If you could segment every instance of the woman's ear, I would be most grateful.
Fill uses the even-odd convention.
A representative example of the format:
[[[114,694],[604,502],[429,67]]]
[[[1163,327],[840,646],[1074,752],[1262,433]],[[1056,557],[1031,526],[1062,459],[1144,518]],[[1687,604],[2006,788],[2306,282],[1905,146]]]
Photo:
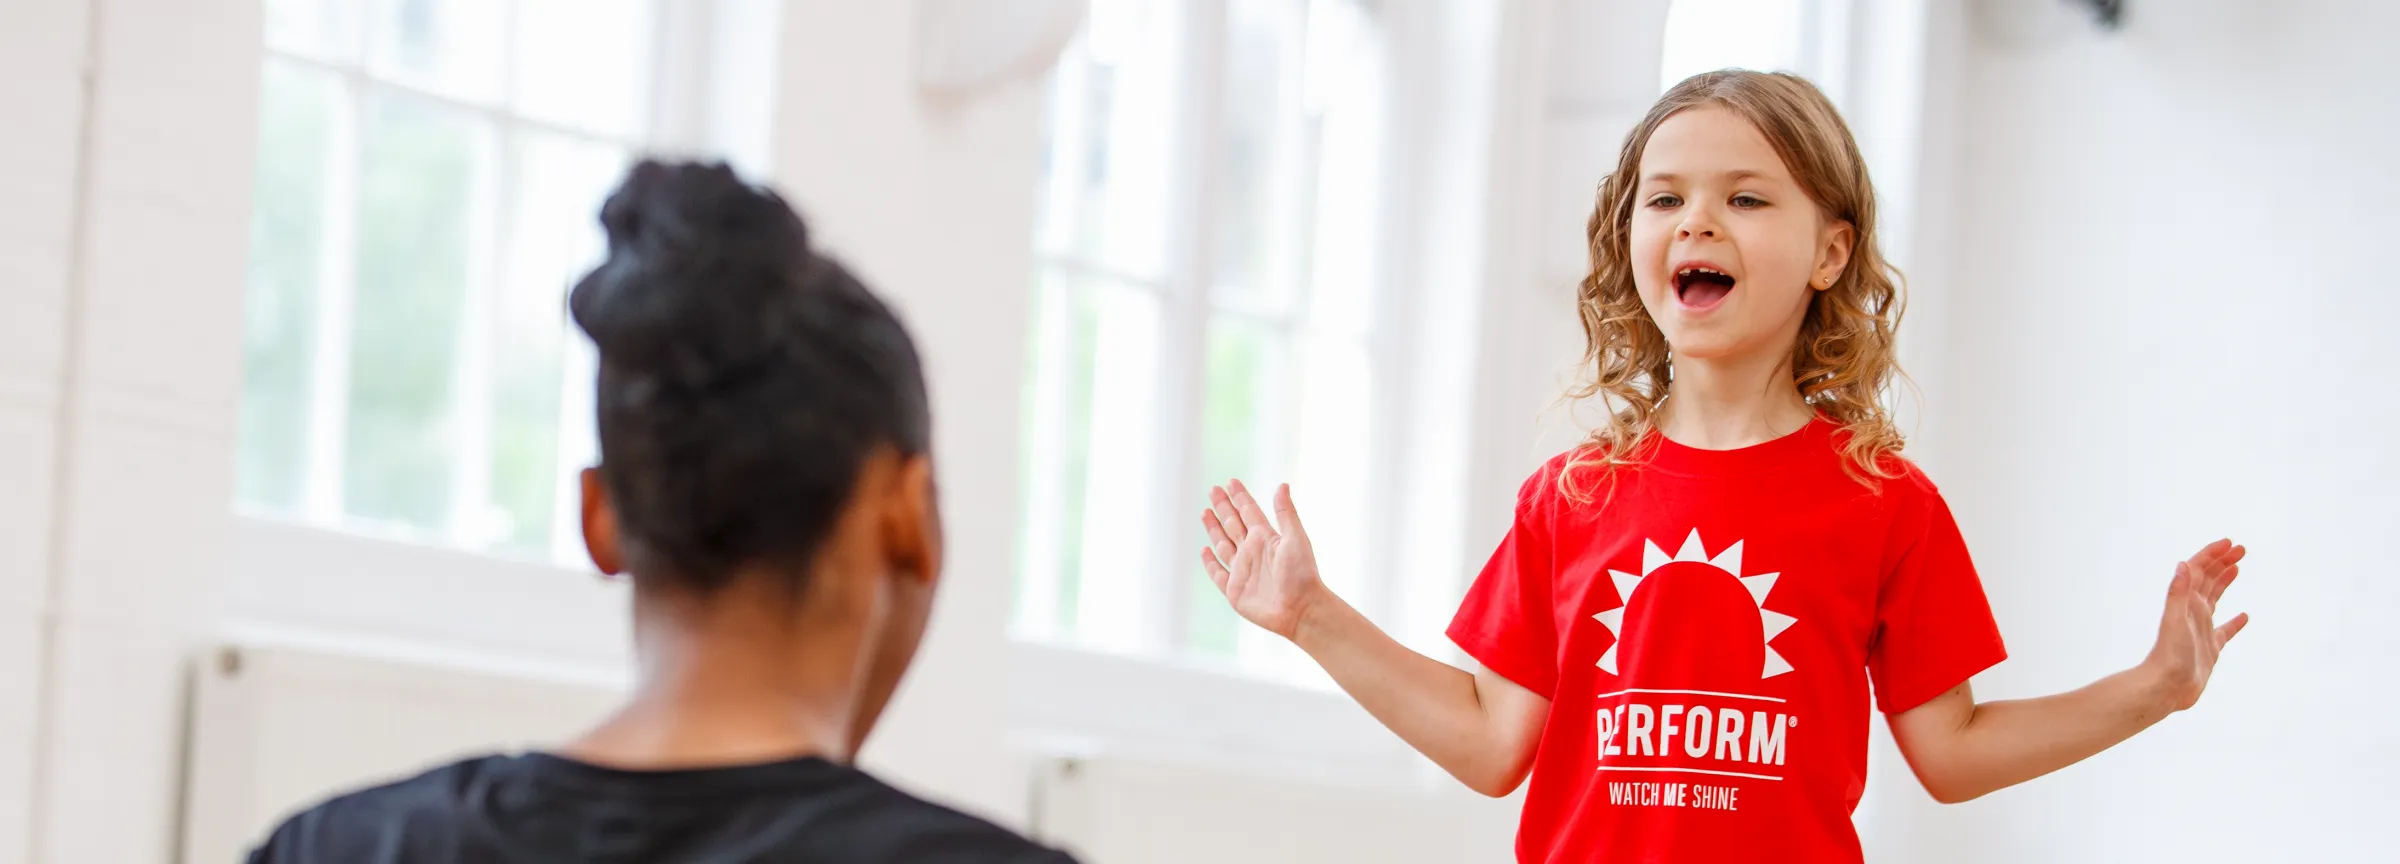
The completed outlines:
[[[1830,220],[1821,233],[1819,261],[1812,276],[1811,288],[1822,291],[1830,289],[1838,280],[1849,262],[1855,238],[1855,227],[1847,220]]]
[[[939,510],[937,485],[934,480],[931,457],[925,453],[900,458],[888,492],[891,505],[886,511],[884,531],[887,556],[897,571],[930,584],[938,581],[943,559],[943,530]]]
[[[582,508],[581,523],[587,551],[593,564],[605,575],[614,577],[624,572],[617,519],[605,484],[598,468],[586,468],[581,473]]]

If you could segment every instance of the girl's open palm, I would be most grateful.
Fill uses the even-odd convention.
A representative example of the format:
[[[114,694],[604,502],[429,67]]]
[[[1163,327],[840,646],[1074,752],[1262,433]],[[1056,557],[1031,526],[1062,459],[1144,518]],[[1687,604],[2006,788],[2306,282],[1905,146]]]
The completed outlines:
[[[2247,624],[2248,614],[2236,615],[2220,627],[2214,622],[2216,603],[2239,574],[2239,564],[2247,550],[2224,539],[2205,547],[2189,560],[2179,565],[2171,583],[2157,641],[2145,664],[2159,675],[2171,710],[2192,708],[2204,691],[2223,647]]]
[[[1274,524],[1240,481],[1234,480],[1226,487],[1211,487],[1211,507],[1201,515],[1211,545],[1201,555],[1209,576],[1242,618],[1287,639],[1294,639],[1303,612],[1323,591],[1312,547],[1290,498],[1288,484],[1277,488]]]

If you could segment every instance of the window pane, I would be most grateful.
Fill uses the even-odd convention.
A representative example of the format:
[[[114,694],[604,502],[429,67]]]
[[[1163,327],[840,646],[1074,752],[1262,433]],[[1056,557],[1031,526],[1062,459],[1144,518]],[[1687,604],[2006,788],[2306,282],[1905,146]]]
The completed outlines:
[[[1295,416],[1281,440],[1291,447],[1287,477],[1297,506],[1304,508],[1321,578],[1332,591],[1360,608],[1377,609],[1379,584],[1366,572],[1373,551],[1368,528],[1378,514],[1368,466],[1380,443],[1374,434],[1372,381],[1366,344],[1351,338],[1306,333],[1284,349],[1298,357],[1299,384],[1287,403]],[[1332,682],[1315,662],[1288,642],[1258,628],[1242,626],[1235,635],[1237,662],[1249,672],[1305,686],[1330,687]]]
[[[1367,350],[1388,315],[1377,290],[1384,274],[1385,58],[1374,4],[1351,0],[1221,0],[1196,6],[1174,0],[1095,0],[1086,30],[1065,52],[1051,86],[1036,245],[1050,275],[1039,281],[1028,408],[1026,545],[1019,606],[1020,630],[1105,647],[1137,643],[1165,590],[1181,605],[1182,652],[1233,658],[1250,671],[1322,684],[1304,656],[1238,620],[1194,560],[1200,532],[1181,501],[1163,514],[1161,489],[1240,477],[1262,493],[1287,480],[1329,527],[1313,529],[1351,547],[1327,554],[1328,580],[1364,601],[1371,525],[1369,455],[1380,452]],[[1206,295],[1204,339],[1160,356],[1158,296]],[[1185,39],[1183,20],[1202,8],[1225,12],[1223,41]],[[1185,399],[1199,408],[1195,430],[1161,430],[1164,417],[1184,418]],[[1224,57],[1193,58],[1188,50],[1222,44]],[[1205,95],[1217,117],[1199,117],[1194,101]],[[1209,183],[1205,200],[1190,199],[1195,179]],[[1219,77],[1203,82],[1179,77],[1197,69]],[[1188,141],[1198,120],[1213,137]],[[1199,395],[1170,385],[1203,381]],[[1163,452],[1160,440],[1199,449]]]
[[[558,473],[552,516],[550,558],[579,568],[588,560],[581,530],[579,471],[599,464],[594,391],[599,358],[590,341],[571,329],[564,354],[555,463]]]
[[[633,136],[647,123],[654,0],[518,0],[512,101],[526,116],[613,136]]]
[[[1377,268],[1383,229],[1383,154],[1387,128],[1379,40],[1374,37],[1374,23],[1353,0],[1316,0],[1311,4],[1309,69],[1307,76],[1311,117],[1318,131],[1320,153],[1313,183],[1313,225],[1307,232],[1313,243],[1309,264],[1309,321],[1317,330],[1342,329],[1363,334],[1377,317],[1379,305],[1374,288],[1383,282]]]
[[[1046,280],[1037,307],[1032,427],[1027,458],[1032,465],[1023,563],[1028,587],[1021,601],[1020,626],[1032,635],[1049,635],[1103,648],[1134,651],[1145,646],[1144,613],[1157,569],[1154,507],[1162,455],[1157,449],[1160,301],[1153,292],[1119,283],[1054,276]],[[1048,606],[1047,594],[1056,594],[1058,606]]]
[[[1297,269],[1308,244],[1304,225],[1294,218],[1306,200],[1305,165],[1308,125],[1302,112],[1300,78],[1306,5],[1279,0],[1232,0],[1227,9],[1227,56],[1221,139],[1214,156],[1219,162],[1219,182],[1212,188],[1216,244],[1213,256],[1215,295],[1223,301],[1272,310],[1282,310],[1302,273]]]
[[[271,511],[294,512],[301,506],[307,460],[312,331],[320,279],[329,165],[339,89],[333,80],[312,71],[270,61],[262,69],[259,150],[255,167],[251,259],[245,303],[245,368],[237,490],[239,500]]]
[[[486,130],[453,111],[403,97],[370,98],[365,110],[363,175],[360,190],[358,265],[351,340],[350,417],[345,453],[345,512],[351,516],[433,530],[445,524],[456,452],[452,404],[456,357],[471,274],[470,227],[480,221],[473,209],[479,184],[485,183]]]
[[[268,0],[265,4],[266,42],[270,48],[339,63],[355,62],[361,41],[362,0]]]
[[[1093,4],[1085,32],[1070,45],[1053,80],[1045,199],[1036,247],[1051,256],[1070,257],[1143,280],[1166,276],[1175,115],[1179,99],[1175,52],[1179,45],[1175,3],[1158,0],[1100,0]]]
[[[1163,456],[1158,448],[1160,300],[1152,292],[1115,283],[1098,283],[1087,293],[1094,324],[1088,440],[1075,630],[1079,640],[1096,647],[1130,650],[1141,648],[1150,634],[1142,615],[1158,561],[1152,554],[1157,541],[1153,509]]]
[[[1197,488],[1219,485],[1236,477],[1262,495],[1286,478],[1278,446],[1287,436],[1286,387],[1281,386],[1292,367],[1279,330],[1239,317],[1219,315],[1210,322],[1205,363],[1206,386],[1202,422],[1202,475]],[[1193,555],[1190,559],[1186,613],[1187,649],[1204,655],[1235,656],[1243,624]]]
[[[1074,279],[1046,270],[1037,278],[1024,407],[1028,423],[1022,446],[1027,505],[1022,512],[1016,627],[1031,638],[1056,639],[1067,636],[1074,620],[1081,565],[1084,496],[1087,477],[1094,353],[1098,316]]]
[[[1369,349],[1364,340],[1347,335],[1317,332],[1305,335],[1297,346],[1301,359],[1302,383],[1296,396],[1297,436],[1291,479],[1296,500],[1305,497],[1309,530],[1324,582],[1338,594],[1364,604],[1371,585],[1364,572],[1368,551],[1367,521],[1372,511],[1369,459],[1374,449],[1374,406]]]
[[[509,204],[511,220],[502,276],[492,298],[490,500],[484,523],[495,526],[495,545],[509,552],[537,557],[550,555],[562,477],[560,445],[561,402],[566,384],[565,349],[570,328],[564,300],[573,280],[599,260],[605,246],[596,218],[600,203],[625,166],[626,155],[618,150],[530,132],[517,139],[513,155],[513,187]]]
[[[374,13],[369,26],[370,60],[378,73],[460,99],[495,105],[501,97],[503,16],[508,4],[491,0],[372,0]]]

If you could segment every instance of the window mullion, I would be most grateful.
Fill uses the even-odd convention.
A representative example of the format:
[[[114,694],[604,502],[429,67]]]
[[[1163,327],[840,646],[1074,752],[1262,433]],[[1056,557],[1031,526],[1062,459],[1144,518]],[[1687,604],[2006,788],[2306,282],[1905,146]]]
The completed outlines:
[[[1407,134],[1425,105],[1389,98],[1402,87],[1390,71],[1402,65],[1435,65],[1439,60],[1422,56],[1422,43],[1391,15],[1381,23],[1378,75],[1384,76],[1376,136],[1382,198],[1377,206],[1369,268],[1371,316],[1363,338],[1367,359],[1372,420],[1367,448],[1370,510],[1364,528],[1364,578],[1370,595],[1367,607],[1393,636],[1407,641],[1413,635],[1407,615],[1412,597],[1407,585],[1398,529],[1413,502],[1432,506],[1412,493],[1412,484],[1427,480],[1430,470],[1404,470],[1412,465],[1429,468],[1437,456],[1412,459],[1421,431],[1408,423],[1417,388],[1401,386],[1411,380],[1409,366],[1416,358],[1433,356],[1415,350],[1415,330],[1408,324],[1426,314],[1421,292],[1429,287],[1409,278],[1403,236],[1412,232],[1391,214],[1424,213],[1422,188],[1433,171],[1417,170],[1427,146],[1425,137]]]
[[[462,282],[460,329],[453,356],[450,416],[453,453],[448,536],[478,548],[488,539],[484,516],[491,503],[493,404],[492,359],[495,335],[493,322],[506,253],[498,235],[510,223],[511,153],[515,143],[505,127],[485,126],[476,145],[482,164],[477,171],[489,181],[476,184],[467,216],[468,258],[466,277]]]
[[[1201,535],[1192,514],[1202,499],[1199,474],[1206,442],[1202,434],[1207,383],[1205,374],[1209,300],[1214,288],[1213,254],[1222,160],[1216,158],[1222,129],[1227,0],[1188,0],[1183,12],[1188,27],[1181,53],[1179,89],[1186,95],[1178,122],[1179,175],[1171,200],[1179,203],[1167,226],[1172,233],[1171,266],[1161,343],[1160,456],[1162,472],[1156,487],[1155,521],[1145,613],[1150,617],[1150,629],[1168,653],[1182,653],[1188,641],[1187,602]]]
[[[1308,65],[1310,3],[1292,3],[1280,9],[1293,36],[1284,41],[1280,67],[1300,76],[1279,100],[1265,219],[1272,223],[1260,294],[1277,299],[1250,316],[1275,325],[1269,362],[1283,367],[1263,378],[1253,416],[1259,436],[1262,469],[1288,482],[1296,472],[1301,442],[1300,401],[1308,372],[1306,348],[1314,226],[1316,172],[1304,89]],[[1262,670],[1283,648],[1264,632],[1244,628],[1236,649],[1241,663]],[[1274,304],[1280,304],[1282,315],[1271,314]]]
[[[559,419],[554,433],[556,482],[550,540],[554,560],[574,561],[585,552],[581,518],[582,496],[580,471],[597,465],[595,385],[597,372],[596,354],[580,340],[571,326],[565,341],[566,356],[561,365]],[[578,434],[591,429],[592,435]]]
[[[494,402],[493,361],[496,311],[500,303],[510,246],[501,235],[513,226],[516,159],[521,145],[517,129],[505,119],[487,118],[480,126],[476,149],[482,182],[475,184],[467,220],[468,252],[467,278],[463,280],[460,331],[453,359],[451,430],[454,451],[448,536],[478,549],[494,538],[486,516],[492,505]],[[502,106],[514,106],[516,98],[517,29],[520,21],[518,0],[503,0],[499,14],[501,54],[497,92]]]
[[[306,453],[307,476],[301,511],[308,519],[338,521],[344,513],[346,452],[348,428],[353,303],[356,291],[358,238],[364,166],[365,89],[358,77],[337,77],[340,96],[334,101],[326,155],[325,186],[319,209],[324,219],[315,288],[316,300],[312,322]]]
[[[1270,396],[1270,409],[1263,413],[1276,448],[1268,462],[1287,477],[1297,468],[1299,384],[1307,379],[1305,333],[1311,293],[1317,187],[1313,127],[1304,94],[1286,103],[1275,149],[1280,174],[1271,217],[1283,227],[1268,278],[1281,280],[1281,295],[1297,326],[1284,331],[1281,347],[1283,360],[1295,374],[1274,377],[1280,388]],[[1286,13],[1294,18],[1297,37],[1289,41],[1284,68],[1296,70],[1302,77],[1292,91],[1305,89],[1308,60],[1309,3],[1297,3]]]
[[[1081,285],[1070,276],[1037,268],[1033,285],[1031,333],[1051,337],[1034,342],[1031,359],[1027,433],[1025,448],[1025,516],[1017,575],[1019,596],[1026,598],[1012,613],[1012,623],[1021,635],[1034,639],[1058,639],[1070,636],[1061,610],[1069,531],[1064,519],[1070,491],[1067,487],[1069,424],[1084,419],[1070,412],[1072,357],[1091,348],[1075,339],[1076,307],[1083,302]]]
[[[1066,446],[1074,423],[1090,424],[1090,414],[1074,412],[1069,395],[1074,389],[1075,358],[1094,349],[1076,339],[1088,266],[1073,257],[1039,254],[1039,250],[1073,246],[1064,239],[1081,219],[1079,191],[1089,124],[1085,48],[1089,38],[1089,24],[1064,50],[1049,85],[1046,123],[1049,130],[1049,168],[1042,194],[1045,204],[1031,233],[1037,252],[1032,280],[1030,383],[1026,411],[1022,501],[1025,505],[1016,575],[1018,591],[1011,626],[1030,639],[1069,639],[1075,635],[1077,595],[1069,592],[1070,543],[1081,543],[1082,524],[1070,524],[1068,503],[1075,492],[1068,484],[1070,461],[1079,457]]]

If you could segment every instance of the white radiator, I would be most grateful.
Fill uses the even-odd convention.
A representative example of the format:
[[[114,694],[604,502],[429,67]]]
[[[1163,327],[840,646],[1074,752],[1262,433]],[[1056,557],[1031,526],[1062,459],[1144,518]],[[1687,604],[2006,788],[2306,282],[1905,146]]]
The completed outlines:
[[[332,653],[228,646],[202,658],[195,673],[185,779],[184,862],[236,862],[282,818],[327,796],[375,781],[397,779],[463,756],[557,744],[594,724],[622,698],[619,688],[596,684],[578,685],[537,678],[472,673],[434,664],[398,662]]]
[[[1117,759],[1061,759],[1037,762],[1033,814],[1037,833],[1047,842],[1072,850],[1084,864],[1329,864],[1333,862],[1375,862],[1379,864],[1485,864],[1512,861],[1516,800],[1490,800],[1451,783],[1424,790],[1379,790],[1215,771],[1208,768]]]

